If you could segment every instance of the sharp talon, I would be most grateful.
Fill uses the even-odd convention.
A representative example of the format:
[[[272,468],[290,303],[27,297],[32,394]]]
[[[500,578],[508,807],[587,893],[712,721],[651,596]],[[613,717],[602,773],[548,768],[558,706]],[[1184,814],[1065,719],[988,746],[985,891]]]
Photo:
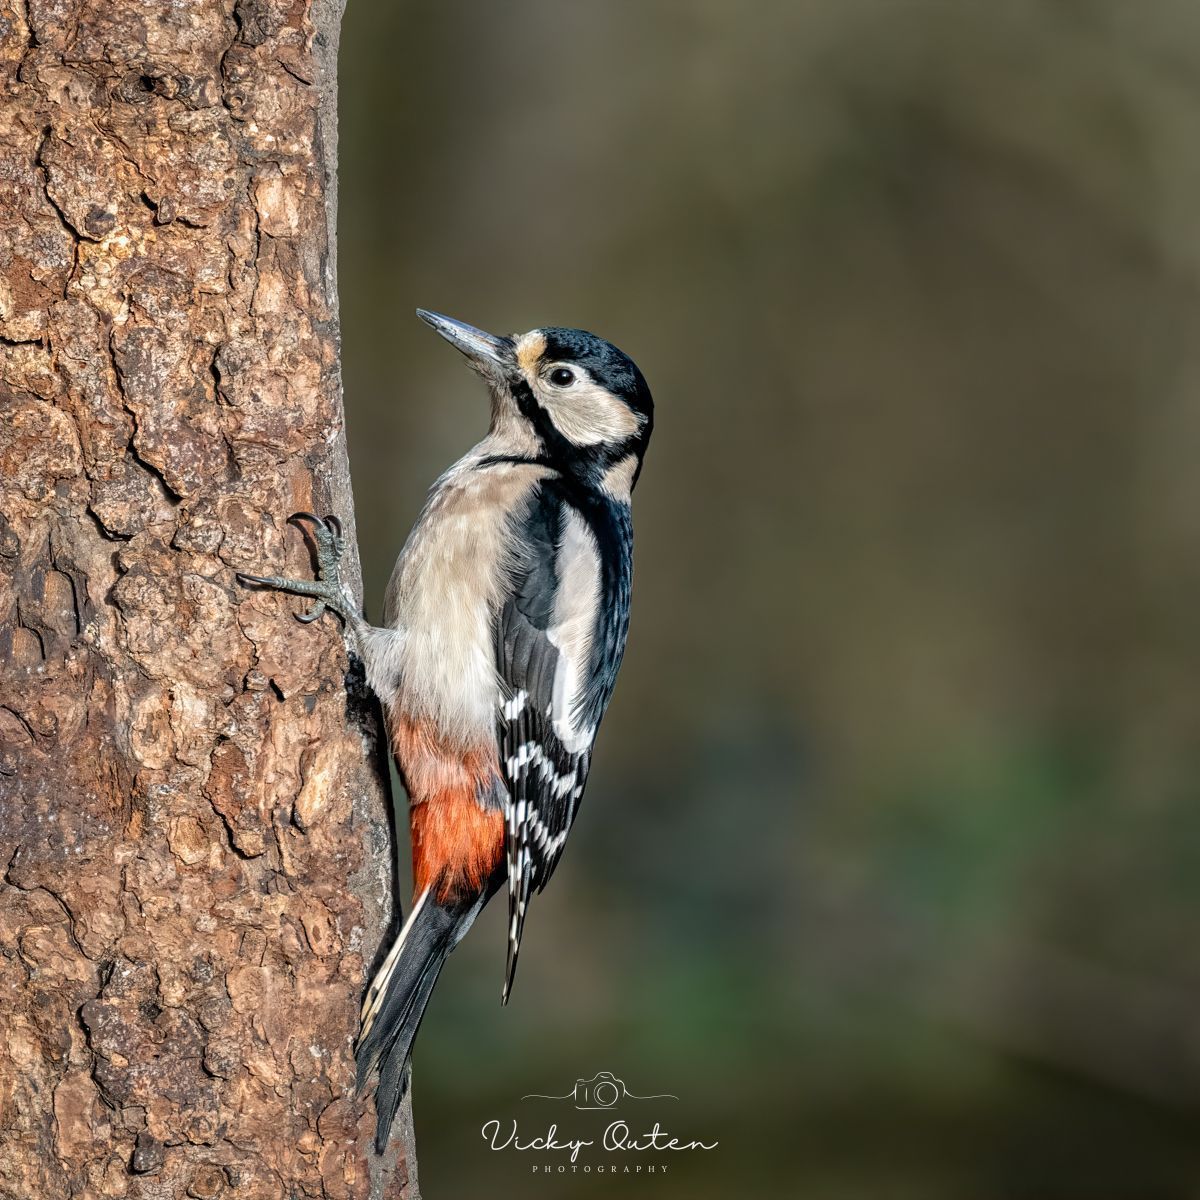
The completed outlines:
[[[236,571],[237,578],[245,584],[274,589],[311,598],[315,603],[309,611],[294,615],[301,623],[308,624],[316,621],[326,612],[332,612],[345,623],[356,619],[354,605],[345,594],[338,579],[338,566],[342,551],[341,538],[342,524],[334,514],[321,518],[309,512],[300,511],[292,514],[286,521],[302,529],[315,552],[318,568],[316,579],[310,581],[273,576],[260,576]]]
[[[290,587],[291,581],[276,576],[264,577],[236,571],[236,578],[245,585],[251,585],[269,588],[277,590],[286,590]]]

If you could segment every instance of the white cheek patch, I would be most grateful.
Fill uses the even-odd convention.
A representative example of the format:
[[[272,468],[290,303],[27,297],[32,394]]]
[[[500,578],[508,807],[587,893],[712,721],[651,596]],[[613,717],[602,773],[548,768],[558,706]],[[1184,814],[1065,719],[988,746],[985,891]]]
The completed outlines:
[[[569,441],[581,447],[608,442],[621,442],[637,433],[642,423],[641,418],[622,401],[589,379],[581,377],[575,385],[561,390],[550,388],[539,381],[534,385],[537,399],[558,431]]]

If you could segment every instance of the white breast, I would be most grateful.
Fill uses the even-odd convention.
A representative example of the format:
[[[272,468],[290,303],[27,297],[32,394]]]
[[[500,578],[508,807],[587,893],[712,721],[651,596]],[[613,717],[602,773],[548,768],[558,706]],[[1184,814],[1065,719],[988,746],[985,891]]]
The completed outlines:
[[[520,464],[498,464],[479,468],[479,449],[458,463],[437,483],[400,556],[388,590],[384,623],[400,632],[394,659],[400,681],[396,702],[408,714],[431,719],[443,734],[467,744],[493,738],[500,687],[495,664],[493,621],[511,566],[510,518],[520,514],[544,468]]]

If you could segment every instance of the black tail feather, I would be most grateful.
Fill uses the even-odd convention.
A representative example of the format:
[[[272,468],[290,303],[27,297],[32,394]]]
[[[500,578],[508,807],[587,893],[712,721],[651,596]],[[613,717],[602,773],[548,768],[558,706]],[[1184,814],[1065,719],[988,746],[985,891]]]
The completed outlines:
[[[356,1050],[358,1087],[363,1088],[373,1072],[378,1071],[379,1081],[375,1099],[377,1119],[375,1145],[378,1153],[385,1151],[395,1114],[409,1085],[411,1049],[436,981],[451,951],[473,922],[482,903],[441,905],[425,894],[403,932],[398,954],[390,955],[368,994],[362,1033]]]

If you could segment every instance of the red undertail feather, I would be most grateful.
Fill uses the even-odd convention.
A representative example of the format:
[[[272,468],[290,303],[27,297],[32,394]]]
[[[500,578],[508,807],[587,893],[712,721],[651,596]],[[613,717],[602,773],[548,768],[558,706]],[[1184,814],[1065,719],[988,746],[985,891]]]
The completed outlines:
[[[505,840],[504,815],[499,807],[485,807],[480,800],[489,796],[500,773],[495,743],[465,748],[448,741],[429,721],[400,714],[391,720],[392,747],[410,799],[410,821],[414,877],[414,900],[428,887],[435,886],[434,896],[441,904],[451,898],[478,895],[504,859]]]

